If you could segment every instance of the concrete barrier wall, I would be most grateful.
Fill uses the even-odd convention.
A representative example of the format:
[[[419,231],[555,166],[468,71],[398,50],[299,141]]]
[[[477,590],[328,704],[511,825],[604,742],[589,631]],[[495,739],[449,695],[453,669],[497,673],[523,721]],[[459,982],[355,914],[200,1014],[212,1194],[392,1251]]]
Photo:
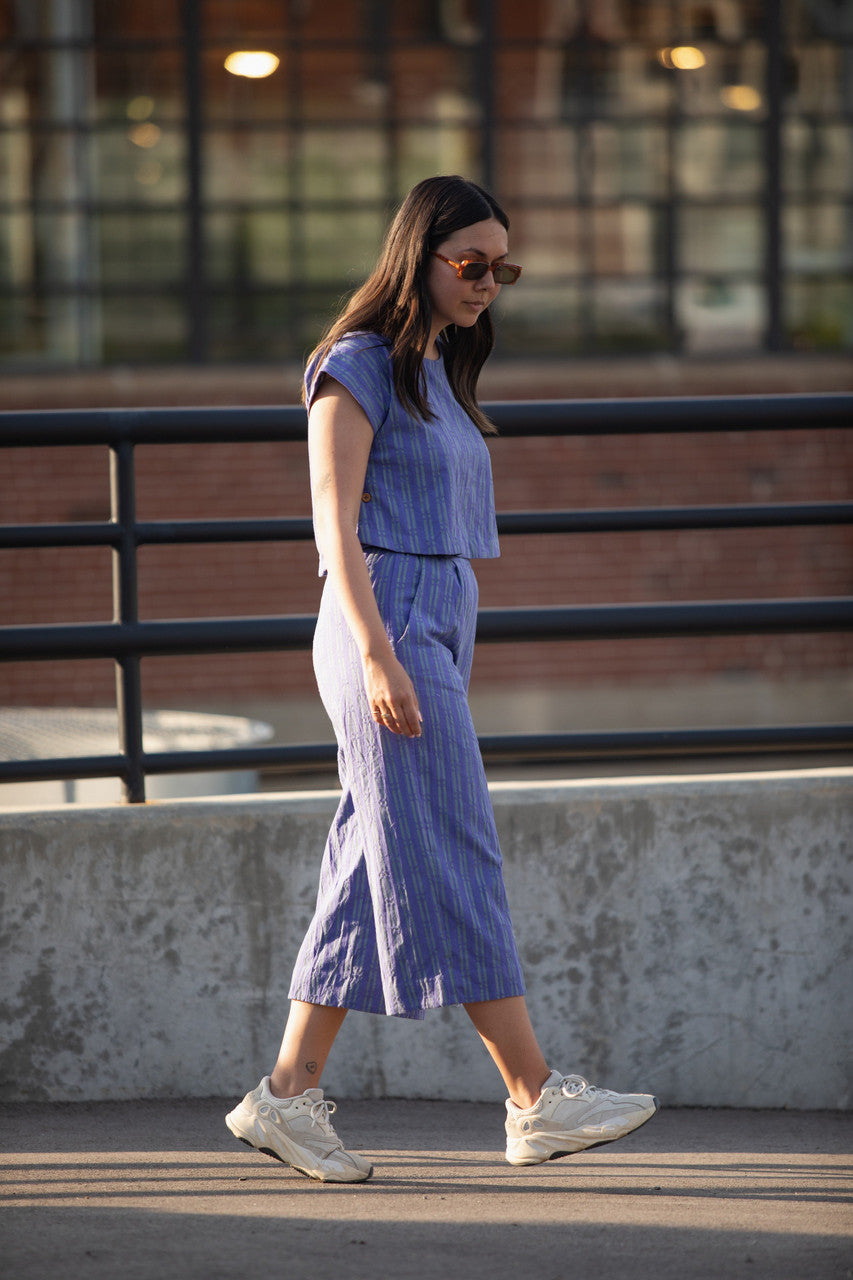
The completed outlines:
[[[654,1089],[667,1104],[846,1109],[850,1105],[853,1014],[850,913],[853,769],[495,785],[492,790],[534,1023],[551,1064],[612,1087]],[[167,802],[135,808],[0,810],[3,999],[0,1011],[0,1096],[6,1099],[110,1099],[241,1094],[269,1070],[278,1045],[291,965],[312,911],[319,858],[337,797],[325,792]],[[355,1013],[345,1023],[324,1080],[328,1092],[353,1097],[503,1098],[502,1084],[461,1008],[431,1012],[422,1024]]]

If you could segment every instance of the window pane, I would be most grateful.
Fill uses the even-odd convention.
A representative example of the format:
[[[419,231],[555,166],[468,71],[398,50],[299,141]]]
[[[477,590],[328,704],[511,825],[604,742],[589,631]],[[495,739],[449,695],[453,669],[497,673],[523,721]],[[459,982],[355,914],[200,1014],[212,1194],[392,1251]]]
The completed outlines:
[[[581,321],[583,313],[581,292],[574,286],[544,284],[526,280],[512,292],[512,297],[502,295],[498,302],[496,354],[515,358],[526,356],[565,355],[580,350],[583,345],[583,330]]]
[[[528,281],[537,277],[548,279],[554,276],[578,274],[589,269],[591,264],[584,259],[581,214],[577,208],[559,206],[551,208],[525,209],[513,215],[511,253],[524,267],[525,275],[521,286],[526,294]]]
[[[593,263],[596,274],[607,275],[653,274],[656,264],[656,217],[650,206],[638,204],[625,204],[614,208],[608,207],[595,210],[592,215],[594,243],[594,256]]]
[[[666,194],[668,186],[668,158],[666,133],[662,126],[597,123],[591,128],[591,143],[593,151],[593,194],[600,198],[617,198],[621,196],[661,196]]]
[[[759,194],[764,183],[763,130],[757,126],[722,122],[685,125],[676,135],[677,147],[676,170],[679,188],[686,194],[698,196],[729,195],[738,196]]]
[[[700,280],[685,281],[679,285],[676,294],[677,321],[684,340],[685,350],[691,353],[717,351],[732,352],[753,349],[760,346],[765,323],[764,293],[758,283],[722,277],[707,277]]]
[[[851,109],[853,98],[849,71],[850,51],[822,40],[796,47],[792,52],[793,61],[791,90],[787,104],[790,110],[801,113],[832,114]]]
[[[292,215],[284,211],[268,211],[245,209],[210,213],[205,220],[209,277],[216,285],[229,285],[239,292],[251,286],[277,282],[288,282],[292,277],[293,265],[292,238]]]
[[[241,293],[231,288],[227,294],[218,294],[212,299],[209,310],[211,353],[216,360],[275,361],[304,356],[304,347],[300,352],[289,345],[289,335],[293,325],[293,298],[288,292]]]
[[[91,299],[78,299],[72,296],[51,294],[44,291],[13,294],[4,289],[0,293],[0,358],[17,360],[43,360],[72,363],[102,358],[98,339],[99,327],[97,302]]]
[[[210,130],[205,135],[203,154],[205,198],[212,202],[227,200],[250,201],[283,200],[291,196],[294,153],[291,135],[284,129],[223,128]]]
[[[366,277],[375,264],[384,228],[384,218],[378,213],[349,212],[345,215],[309,211],[304,215],[302,232],[304,257],[302,263],[302,270],[307,280],[313,282],[342,281],[344,287],[353,287]]]
[[[31,288],[35,275],[35,254],[36,246],[33,218],[28,210],[21,210],[0,215],[0,288]]]
[[[763,262],[763,222],[758,207],[735,207],[717,206],[698,208],[685,207],[680,214],[680,263],[685,270],[698,272],[717,271],[727,272],[760,270]]]
[[[386,147],[384,136],[377,129],[306,129],[302,137],[302,173],[303,189],[308,200],[324,199],[345,201],[380,200],[385,195],[387,180]]]
[[[848,205],[820,203],[789,206],[785,211],[783,223],[787,265],[791,270],[801,272],[822,272],[850,270],[853,265],[853,209]]]
[[[783,136],[786,190],[799,195],[844,194],[853,189],[853,128],[848,124],[832,124],[809,119],[791,121],[785,125]]]
[[[786,290],[786,324],[789,338],[798,349],[805,350],[836,349],[853,345],[853,282],[833,280],[792,282]]]
[[[102,306],[103,358],[107,362],[136,361],[172,361],[186,358],[185,305],[178,291],[172,296],[114,296],[104,298]]]
[[[505,127],[498,130],[496,153],[496,186],[503,200],[511,205],[514,200],[534,200],[538,198],[576,198],[578,188],[576,131],[570,127],[533,124],[520,128]]]
[[[632,282],[605,282],[597,283],[594,293],[594,320],[596,348],[600,350],[626,352],[659,348],[668,344],[669,338],[665,324],[664,291],[660,284],[652,281]]]
[[[133,214],[103,212],[97,216],[96,226],[98,239],[100,279],[106,285],[136,282],[154,285],[164,283],[182,283],[185,270],[186,219],[179,213]]]
[[[186,196],[185,132],[175,127],[161,127],[148,120],[128,127],[103,129],[93,134],[91,139],[97,196],[100,200],[138,203],[144,205],[182,201]]]
[[[410,127],[400,129],[398,136],[397,197],[402,198],[414,184],[423,179],[438,174],[460,173],[478,181],[480,166],[480,139],[477,129],[447,124],[441,124],[422,128]]]

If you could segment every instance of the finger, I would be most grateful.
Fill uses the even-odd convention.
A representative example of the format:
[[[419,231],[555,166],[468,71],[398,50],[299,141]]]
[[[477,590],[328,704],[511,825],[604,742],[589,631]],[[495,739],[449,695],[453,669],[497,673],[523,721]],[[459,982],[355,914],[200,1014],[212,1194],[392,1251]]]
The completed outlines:
[[[421,736],[421,722],[422,718],[416,700],[414,705],[408,704],[404,707],[403,716],[404,730],[409,737],[417,737]]]
[[[392,707],[388,706],[383,708],[378,708],[374,710],[373,717],[378,724],[392,732],[397,733],[403,732]]]

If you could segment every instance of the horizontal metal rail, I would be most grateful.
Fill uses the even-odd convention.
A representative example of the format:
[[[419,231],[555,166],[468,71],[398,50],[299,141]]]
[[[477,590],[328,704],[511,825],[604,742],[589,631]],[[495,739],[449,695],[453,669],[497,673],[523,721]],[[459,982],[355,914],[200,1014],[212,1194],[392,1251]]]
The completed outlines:
[[[518,401],[484,402],[483,409],[504,437],[511,437],[762,431],[844,428],[853,425],[853,393],[823,393],[817,394],[581,400],[571,401]],[[0,447],[78,446],[127,442],[135,445],[305,440],[307,415],[301,406],[252,406],[246,407],[37,410],[8,411],[0,414]]]
[[[853,501],[647,508],[615,508],[505,512],[496,517],[500,535],[555,533],[589,533],[816,526],[853,523]],[[312,521],[309,517],[285,518],[137,522],[133,528],[137,545],[171,545],[309,540],[313,535]],[[122,534],[112,522],[14,525],[0,525],[0,549],[118,546]]]
[[[480,735],[478,744],[487,763],[538,764],[552,762],[658,761],[679,757],[699,758],[772,754],[830,753],[853,750],[853,724],[803,724],[700,729],[636,730],[598,732]],[[334,742],[185,751],[142,753],[144,775],[157,775],[206,771],[265,769],[292,775],[330,771],[337,766],[337,748]],[[0,783],[111,777],[128,778],[128,760],[120,754],[0,762]]]
[[[337,756],[334,744],[277,745],[201,751],[148,753],[142,750],[140,660],[150,655],[297,649],[311,646],[315,615],[140,622],[136,602],[136,559],[139,546],[309,540],[313,535],[309,518],[140,521],[135,518],[134,446],[305,440],[305,409],[290,407],[27,411],[0,414],[0,447],[108,445],[111,453],[112,520],[103,522],[0,526],[0,549],[106,546],[113,552],[116,622],[0,627],[0,661],[113,658],[119,672],[120,753],[36,761],[0,761],[0,781],[119,776],[130,800],[144,799],[144,775],[228,768],[269,768],[292,773],[332,767]],[[484,642],[578,640],[840,631],[853,630],[853,597],[823,599],[703,601],[480,610],[477,639]],[[817,395],[491,403],[484,406],[504,437],[848,428],[853,424],[853,395]],[[484,736],[480,740],[485,759],[493,761],[619,760],[780,752],[849,751],[853,745],[853,726],[833,724],[739,728]],[[853,502],[832,502],[508,512],[497,517],[500,534],[588,533],[850,524]]]
[[[744,600],[709,602],[495,608],[479,610],[476,640],[481,642],[583,640],[755,634],[770,634],[853,630],[853,597],[835,597],[819,599]],[[317,615],[299,615],[126,623],[87,623],[0,627],[0,661],[118,658],[130,654],[144,656],[303,649],[311,646]]]

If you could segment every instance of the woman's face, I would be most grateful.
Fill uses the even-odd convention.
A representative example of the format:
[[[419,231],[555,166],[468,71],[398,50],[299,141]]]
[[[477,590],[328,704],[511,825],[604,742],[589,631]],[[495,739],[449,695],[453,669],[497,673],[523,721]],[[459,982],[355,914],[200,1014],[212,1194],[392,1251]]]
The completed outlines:
[[[456,269],[437,257],[430,257],[426,279],[427,288],[432,306],[432,339],[448,325],[454,324],[463,327],[471,327],[499,294],[501,286],[496,284],[490,271],[478,280],[465,280],[458,278]],[[498,259],[506,260],[508,253],[507,231],[494,217],[470,225],[455,232],[437,247],[437,252],[454,261],[478,259],[491,263]]]

